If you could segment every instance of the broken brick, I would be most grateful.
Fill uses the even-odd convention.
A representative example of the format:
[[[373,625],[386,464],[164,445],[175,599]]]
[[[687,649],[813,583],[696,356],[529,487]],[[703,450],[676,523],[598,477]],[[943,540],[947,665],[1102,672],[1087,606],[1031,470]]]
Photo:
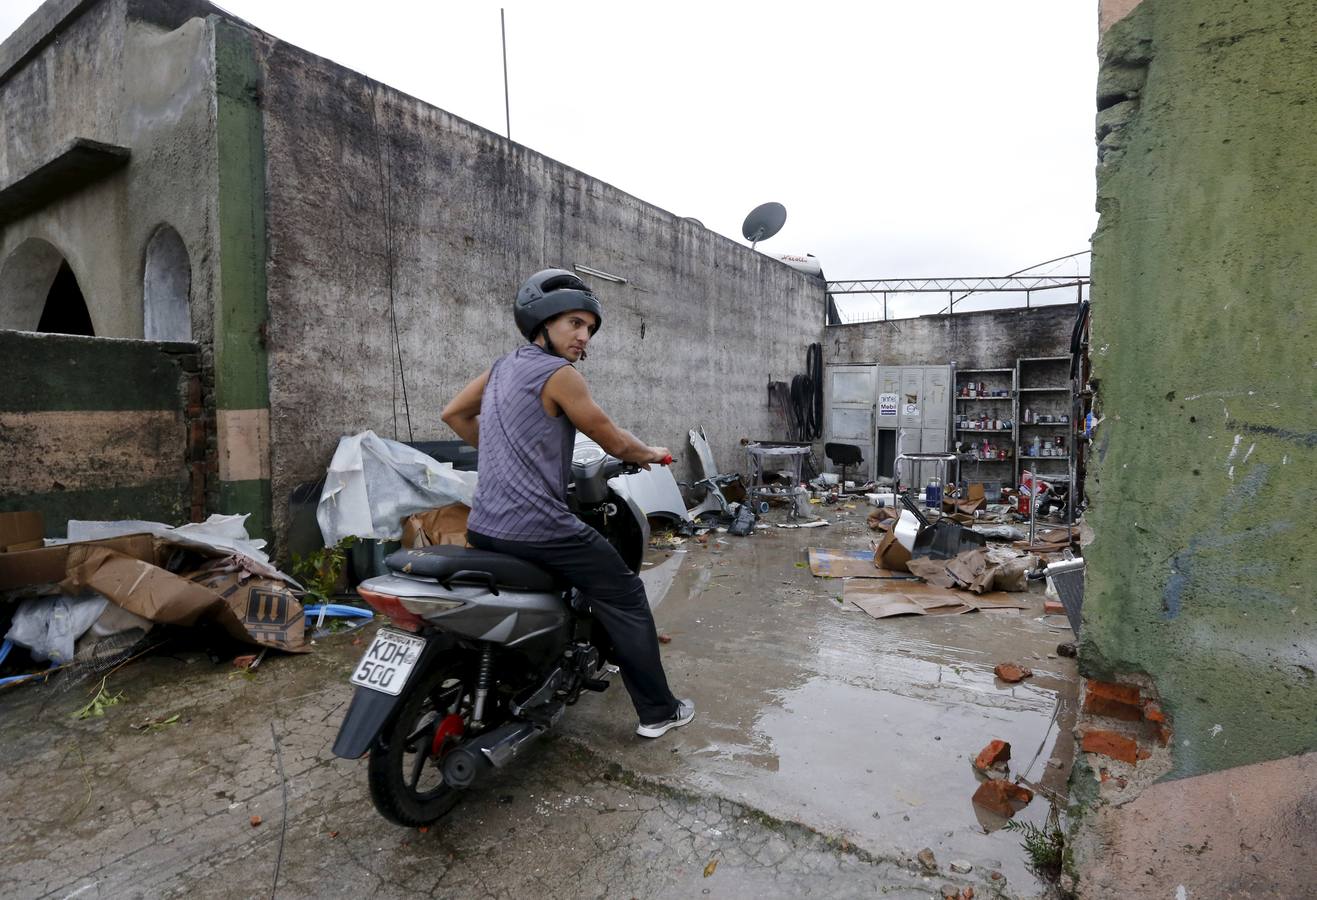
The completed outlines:
[[[1015,663],[1000,663],[993,669],[996,676],[1009,683],[1015,683],[1033,675],[1032,671],[1026,667],[1021,666]]]
[[[1102,730],[1094,730],[1083,733],[1081,748],[1084,752],[1094,753],[1131,764],[1137,764],[1138,754],[1138,747],[1135,740],[1115,732]]]
[[[1007,818],[1013,817],[1016,810],[1015,803],[1026,804],[1032,800],[1033,794],[1030,790],[1005,780],[991,780],[981,784],[973,796],[972,804]]]
[[[1053,600],[1049,598],[1044,598],[1044,614],[1048,615],[1055,614],[1065,614],[1065,608],[1062,602],[1058,600]]]
[[[974,767],[982,772],[999,764],[1004,763],[1010,759],[1010,744],[1001,740],[994,739],[983,749],[974,761]]]
[[[1139,688],[1132,686],[1089,680],[1086,685],[1083,709],[1085,714],[1107,717],[1127,721],[1141,721],[1144,717],[1144,710],[1141,703]]]

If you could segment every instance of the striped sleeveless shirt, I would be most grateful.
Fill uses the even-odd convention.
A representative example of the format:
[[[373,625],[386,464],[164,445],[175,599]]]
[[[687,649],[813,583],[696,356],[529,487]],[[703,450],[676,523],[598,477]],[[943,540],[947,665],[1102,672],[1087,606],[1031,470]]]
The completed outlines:
[[[548,377],[569,362],[530,342],[494,362],[482,396],[478,440],[478,480],[467,528],[489,537],[517,541],[546,541],[579,532],[588,527],[571,513],[565,499],[576,430],[565,414],[553,418],[543,408],[541,394]]]

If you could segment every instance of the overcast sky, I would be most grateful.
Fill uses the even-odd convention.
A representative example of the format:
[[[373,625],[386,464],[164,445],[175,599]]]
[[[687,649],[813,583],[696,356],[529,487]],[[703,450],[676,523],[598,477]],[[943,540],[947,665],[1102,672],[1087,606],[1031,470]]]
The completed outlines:
[[[506,131],[499,9],[506,8],[512,139],[738,241],[745,213],[762,201],[778,200],[789,210],[785,227],[760,250],[816,254],[828,279],[1003,274],[1086,248],[1095,224],[1093,131],[1097,28],[1097,0],[933,0],[794,4],[702,3],[429,2],[318,0],[225,0],[223,8],[282,38],[497,132]],[[0,34],[7,35],[41,4],[35,0],[0,0]],[[1054,269],[1073,275],[1075,262]]]

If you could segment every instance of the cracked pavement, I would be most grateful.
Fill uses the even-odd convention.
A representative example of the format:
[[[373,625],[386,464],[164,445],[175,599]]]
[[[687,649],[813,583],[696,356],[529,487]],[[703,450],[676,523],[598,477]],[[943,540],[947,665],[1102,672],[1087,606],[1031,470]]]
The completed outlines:
[[[973,886],[977,896],[1040,896],[1044,890],[1025,872],[1017,838],[978,822],[967,799],[974,782],[967,763],[987,740],[1016,727],[1023,764],[1038,744],[1043,783],[1064,789],[1064,769],[1046,762],[1068,753],[1068,730],[1051,719],[1073,699],[1073,662],[1029,657],[1059,639],[1032,617],[873,620],[836,602],[841,582],[816,579],[795,565],[807,545],[864,546],[863,506],[826,530],[765,532],[736,543],[685,544],[686,553],[651,553],[655,579],[671,583],[656,618],[674,640],[663,651],[675,691],[697,699],[697,721],[654,742],[636,738],[624,690],[586,696],[525,759],[471,792],[445,819],[423,832],[389,825],[369,805],[364,761],[337,759],[329,749],[351,693],[345,681],[371,630],[328,637],[307,657],[270,657],[249,674],[172,643],[110,675],[110,689],[124,696],[100,718],[73,719],[99,682],[34,686],[0,692],[0,786],[8,827],[0,840],[6,897],[271,897],[293,897],[936,897],[944,885]],[[1038,685],[1003,689],[990,680],[994,643],[1008,645],[1039,671]],[[940,871],[925,875],[913,855],[924,845],[935,849]],[[1041,823],[1047,804],[1040,796],[1020,817]],[[143,731],[131,726],[175,715],[177,723]],[[971,860],[971,873],[954,874],[949,861]]]

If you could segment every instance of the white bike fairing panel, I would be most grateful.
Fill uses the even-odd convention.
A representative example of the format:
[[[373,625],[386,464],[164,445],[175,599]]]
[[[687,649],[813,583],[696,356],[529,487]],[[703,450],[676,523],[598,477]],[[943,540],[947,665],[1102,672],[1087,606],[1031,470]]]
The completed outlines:
[[[666,466],[653,465],[647,470],[641,470],[635,474],[615,476],[607,484],[620,495],[634,502],[647,517],[659,516],[685,521],[689,521],[680,490],[670,468]],[[597,448],[598,444],[579,432],[576,438],[574,455],[579,454],[584,446]]]

